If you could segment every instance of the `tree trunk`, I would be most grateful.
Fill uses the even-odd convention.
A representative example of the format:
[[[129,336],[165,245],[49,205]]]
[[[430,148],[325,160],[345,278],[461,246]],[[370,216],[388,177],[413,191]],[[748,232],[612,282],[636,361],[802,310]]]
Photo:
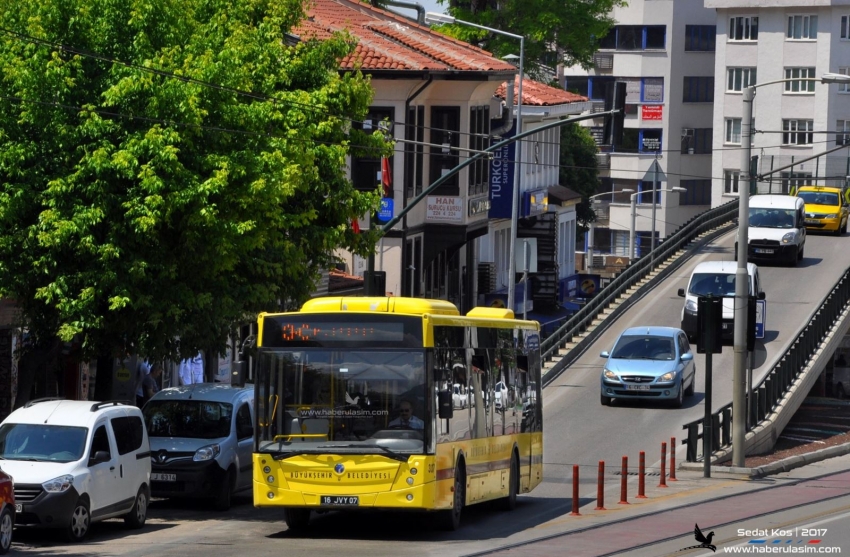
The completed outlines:
[[[99,354],[96,363],[96,372],[94,400],[101,401],[112,399],[112,388],[114,359],[109,352]]]

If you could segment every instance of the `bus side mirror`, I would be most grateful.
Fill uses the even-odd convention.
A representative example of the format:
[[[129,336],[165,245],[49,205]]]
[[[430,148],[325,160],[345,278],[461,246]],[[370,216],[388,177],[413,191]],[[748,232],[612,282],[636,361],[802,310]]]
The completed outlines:
[[[452,419],[453,415],[453,407],[452,392],[448,390],[442,390],[438,392],[438,414],[440,419]]]
[[[242,387],[245,385],[247,373],[247,366],[248,362],[244,360],[235,360],[232,365],[232,372],[231,383],[233,386]]]

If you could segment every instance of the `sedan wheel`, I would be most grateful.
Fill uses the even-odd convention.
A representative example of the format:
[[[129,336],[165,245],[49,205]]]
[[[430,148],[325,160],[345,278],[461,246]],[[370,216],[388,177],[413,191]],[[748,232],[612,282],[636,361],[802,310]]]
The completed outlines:
[[[684,381],[683,379],[679,386],[678,391],[677,398],[673,402],[673,407],[677,408],[681,408],[683,406],[684,396]]]
[[[611,406],[612,397],[608,397],[601,393],[600,398],[600,402],[602,406]]]

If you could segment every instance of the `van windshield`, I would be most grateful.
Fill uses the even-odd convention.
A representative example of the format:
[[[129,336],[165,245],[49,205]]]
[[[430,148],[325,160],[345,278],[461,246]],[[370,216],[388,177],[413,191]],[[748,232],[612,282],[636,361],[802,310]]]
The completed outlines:
[[[790,209],[760,208],[749,208],[749,223],[750,227],[768,228],[791,229],[795,227],[794,210]]]
[[[733,297],[735,294],[735,275],[723,273],[695,273],[691,279],[688,293],[694,296],[706,296],[710,295],[726,297]],[[752,294],[751,287],[749,293]]]
[[[174,437],[204,439],[212,439],[228,437],[231,430],[232,405],[228,403],[192,400],[152,400],[147,403],[143,410],[149,437]]]
[[[60,462],[74,462],[82,458],[85,447],[88,429],[84,427],[78,427],[38,424],[23,424],[7,423],[0,426],[0,455],[3,459],[14,460]]]

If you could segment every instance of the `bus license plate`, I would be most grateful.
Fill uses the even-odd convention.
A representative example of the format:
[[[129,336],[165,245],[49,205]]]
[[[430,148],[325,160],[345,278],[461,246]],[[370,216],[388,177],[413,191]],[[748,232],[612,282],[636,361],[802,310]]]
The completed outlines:
[[[649,391],[651,386],[647,385],[626,385],[626,389],[628,390],[635,391]]]
[[[21,504],[15,504],[15,509],[16,513],[21,513],[23,510],[23,505]]]
[[[156,473],[151,473],[151,481],[167,481],[172,482],[176,481],[176,474]]]
[[[755,253],[764,254],[771,254],[775,253],[773,249],[763,249],[758,248],[754,249]]]
[[[321,496],[321,505],[326,506],[355,506],[359,505],[359,496]]]

